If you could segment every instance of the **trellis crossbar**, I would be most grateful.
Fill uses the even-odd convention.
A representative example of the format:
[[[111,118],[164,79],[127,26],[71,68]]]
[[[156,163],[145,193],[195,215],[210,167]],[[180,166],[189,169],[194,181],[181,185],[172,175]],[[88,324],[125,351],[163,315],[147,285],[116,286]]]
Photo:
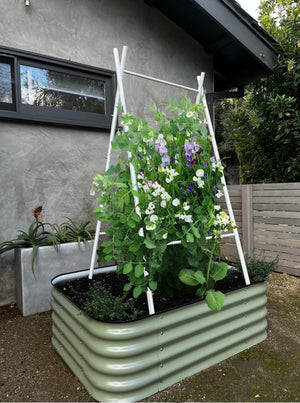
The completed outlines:
[[[202,100],[207,127],[212,140],[213,151],[216,159],[220,160],[219,154],[214,131],[209,111],[203,86],[205,75],[204,71],[197,77],[198,87],[197,89],[137,73],[131,71],[125,70],[125,66],[128,47],[123,45],[121,60],[119,58],[119,53],[117,48],[113,49],[117,79],[117,88],[111,126],[107,157],[105,171],[109,169],[111,160],[112,142],[115,136],[118,114],[121,105],[123,114],[127,113],[124,90],[123,83],[123,79],[124,73],[130,75],[149,80],[165,84],[171,86],[188,90],[197,93],[196,100],[196,104]],[[234,237],[236,244],[246,286],[250,284],[249,277],[241,244],[239,234],[237,228],[225,178],[224,173],[221,179],[224,196],[230,219],[235,227],[231,233],[221,235],[222,238],[229,237]],[[106,233],[101,231],[101,222],[97,221],[95,236],[89,272],[89,278],[92,279],[94,271],[97,249],[100,235],[105,235]],[[147,294],[148,308],[150,316],[155,313],[152,291],[148,287]],[[131,183],[133,187],[137,192],[137,185],[135,169],[130,162]],[[134,196],[135,211],[141,217],[139,206],[139,200],[137,196]],[[180,244],[182,240],[178,240],[169,243],[168,245]],[[141,227],[139,234],[144,237],[144,231]],[[129,127],[125,125],[124,132],[128,131]],[[128,152],[128,158],[130,159],[132,153]],[[213,237],[209,236],[205,239],[210,239]],[[145,269],[144,275],[148,274]]]

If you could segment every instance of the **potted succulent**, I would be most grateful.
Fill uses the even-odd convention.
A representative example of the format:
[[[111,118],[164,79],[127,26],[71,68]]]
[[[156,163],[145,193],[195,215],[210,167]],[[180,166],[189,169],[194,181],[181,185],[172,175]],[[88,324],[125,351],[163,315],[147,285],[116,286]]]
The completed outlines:
[[[129,316],[126,321],[113,322],[110,317],[105,319],[87,314],[85,307],[91,306],[80,291],[76,304],[63,291],[84,282],[89,295],[93,296],[94,312],[110,298],[101,294],[99,305],[96,301],[94,285],[95,280],[88,280],[86,271],[56,277],[53,281],[53,344],[93,397],[101,401],[118,400],[134,401],[148,396],[187,376],[216,363],[266,338],[265,284],[260,283],[227,292],[218,285],[231,277],[226,263],[220,260],[219,253],[222,233],[232,228],[233,224],[218,203],[218,199],[222,194],[221,178],[223,169],[222,164],[211,156],[211,140],[203,122],[203,104],[193,104],[185,97],[180,103],[169,100],[167,109],[168,117],[154,106],[153,117],[158,126],[158,131],[146,121],[129,114],[123,115],[122,122],[130,130],[117,133],[112,149],[119,152],[119,163],[107,171],[104,175],[96,174],[94,180],[95,188],[92,193],[97,193],[99,206],[95,212],[97,219],[108,223],[107,238],[99,248],[99,260],[104,263],[114,259],[118,264],[107,269],[96,269],[95,274],[112,271],[109,276],[116,285],[118,277],[123,279],[123,291],[128,293],[128,298],[139,300],[147,291],[154,295],[154,306],[159,299],[176,299],[187,295],[194,298],[192,304],[135,319]],[[132,183],[130,179],[132,168],[136,174],[136,183]],[[124,151],[128,152],[129,158],[121,157]]]
[[[78,224],[69,218],[62,224],[52,224],[41,222],[42,205],[31,211],[35,219],[33,223],[29,226],[28,231],[21,231],[16,239],[10,241],[6,241],[0,244],[0,254],[4,253],[10,250],[15,250],[16,301],[21,312],[25,316],[39,312],[47,311],[51,309],[51,287],[50,280],[56,275],[65,272],[79,270],[87,266],[90,258],[92,247],[94,232],[90,221]]]

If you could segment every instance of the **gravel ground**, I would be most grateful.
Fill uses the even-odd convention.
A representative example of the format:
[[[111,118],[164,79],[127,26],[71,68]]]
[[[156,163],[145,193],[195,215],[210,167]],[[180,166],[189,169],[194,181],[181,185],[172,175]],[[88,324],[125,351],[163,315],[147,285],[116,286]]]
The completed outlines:
[[[272,273],[268,284],[268,338],[264,342],[178,383],[146,399],[145,401],[171,402],[221,402],[248,402],[253,401],[262,402],[296,402],[300,401],[300,278],[278,273]],[[0,307],[0,402],[30,401],[35,402],[81,402],[95,401],[67,367],[51,345],[51,312],[22,317],[15,304]]]

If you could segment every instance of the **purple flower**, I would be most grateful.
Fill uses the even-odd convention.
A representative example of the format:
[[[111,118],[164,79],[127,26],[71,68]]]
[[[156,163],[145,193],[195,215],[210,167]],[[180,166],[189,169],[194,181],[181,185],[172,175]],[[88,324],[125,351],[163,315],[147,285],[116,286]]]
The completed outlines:
[[[194,149],[195,144],[194,142],[190,142],[186,144],[185,147],[185,151],[188,152],[190,150]]]
[[[141,156],[138,152],[137,154],[137,157],[140,158],[141,158]]]
[[[170,159],[168,155],[166,153],[165,156],[164,154],[162,158],[162,162],[161,166],[164,167],[170,163]]]
[[[167,154],[168,151],[166,147],[163,146],[159,148],[159,152],[161,156],[165,154]]]
[[[211,162],[215,162],[215,157],[211,157],[210,160]]]
[[[203,165],[204,167],[208,167],[209,164],[206,162],[204,162]]]
[[[193,184],[189,184],[187,188],[188,193],[189,192],[193,192],[191,191],[193,190],[195,186]]]
[[[186,153],[186,159],[191,160],[192,160],[193,156],[193,153],[189,151],[187,152]]]
[[[180,187],[184,188],[186,186],[184,184],[180,184]]]

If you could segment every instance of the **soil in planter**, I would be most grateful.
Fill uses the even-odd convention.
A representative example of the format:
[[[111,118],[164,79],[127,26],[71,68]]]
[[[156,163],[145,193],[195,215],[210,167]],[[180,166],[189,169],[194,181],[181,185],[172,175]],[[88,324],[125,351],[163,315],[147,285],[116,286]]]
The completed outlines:
[[[128,279],[126,275],[120,274],[118,275],[114,272],[109,272],[96,275],[91,280],[86,277],[58,283],[54,286],[59,290],[79,308],[79,309],[84,310],[84,306],[86,299],[86,294],[92,284],[101,281],[110,290],[111,294],[117,297],[122,296],[124,293],[123,289],[124,284],[128,283]],[[159,313],[182,306],[197,302],[199,302],[200,298],[192,294],[187,294],[171,298],[163,293],[153,293],[154,303],[156,313]],[[245,281],[241,273],[233,271],[228,273],[228,275],[222,280],[217,282],[215,289],[224,293],[225,294],[232,291],[245,287]],[[138,312],[137,320],[138,319],[148,316],[148,308],[146,296],[145,294],[140,295],[136,300],[129,291],[128,296],[133,302],[134,306]]]

